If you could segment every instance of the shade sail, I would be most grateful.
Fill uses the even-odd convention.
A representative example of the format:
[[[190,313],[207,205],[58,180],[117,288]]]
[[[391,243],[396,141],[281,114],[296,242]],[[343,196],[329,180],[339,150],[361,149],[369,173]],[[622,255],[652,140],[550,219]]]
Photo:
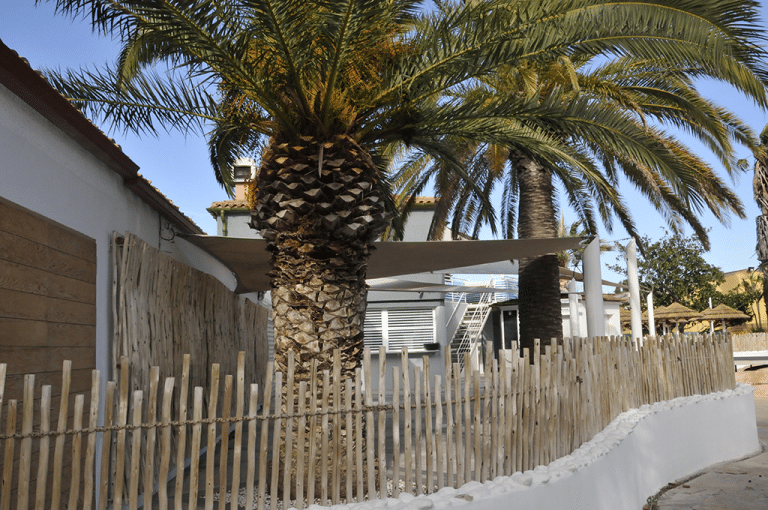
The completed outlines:
[[[369,259],[367,278],[380,278],[429,272],[454,272],[450,269],[507,260],[525,258],[579,248],[582,237],[569,238],[475,241],[386,242],[375,242],[376,248]],[[266,240],[212,236],[189,235],[185,239],[215,257],[235,274],[238,284],[237,293],[265,291],[270,289],[268,273],[270,269]]]
[[[510,291],[509,289],[497,288],[480,285],[455,285],[419,282],[407,280],[391,279],[376,279],[366,281],[370,286],[370,291],[409,292],[422,292],[426,293],[430,292],[445,293],[505,293]]]

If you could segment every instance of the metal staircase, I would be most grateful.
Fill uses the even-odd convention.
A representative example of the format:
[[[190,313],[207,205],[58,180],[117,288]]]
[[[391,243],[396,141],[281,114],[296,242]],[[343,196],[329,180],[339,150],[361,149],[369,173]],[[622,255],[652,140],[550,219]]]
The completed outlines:
[[[483,369],[480,360],[480,350],[482,343],[482,332],[491,310],[490,304],[495,303],[495,293],[484,293],[478,303],[468,303],[465,311],[451,342],[451,363],[458,363],[462,372],[465,368],[465,353],[469,353],[469,357],[471,365],[470,370]],[[492,282],[487,286],[493,287]]]

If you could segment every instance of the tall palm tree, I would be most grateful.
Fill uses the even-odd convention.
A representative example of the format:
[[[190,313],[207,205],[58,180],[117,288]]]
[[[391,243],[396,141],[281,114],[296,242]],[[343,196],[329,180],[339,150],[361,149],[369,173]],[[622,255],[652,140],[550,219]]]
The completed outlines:
[[[684,129],[705,143],[717,156],[728,174],[737,170],[732,145],[733,141],[750,145],[751,131],[734,115],[702,97],[693,85],[693,77],[709,75],[729,82],[752,97],[763,108],[767,107],[762,69],[742,69],[733,76],[692,62],[683,68],[663,58],[622,57],[597,63],[592,55],[574,53],[567,58],[535,63],[497,73],[483,85],[502,97],[533,96],[541,103],[548,102],[562,108],[563,116],[545,119],[547,132],[555,139],[570,144],[580,154],[582,164],[576,167],[546,160],[524,147],[506,146],[507,162],[483,153],[499,154],[500,148],[482,144],[470,152],[472,187],[463,186],[461,176],[444,177],[446,173],[439,163],[421,172],[402,172],[397,176],[406,188],[418,188],[433,178],[440,198],[434,225],[436,232],[449,220],[456,230],[470,226],[476,230],[482,222],[512,238],[516,228],[518,238],[553,237],[557,234],[558,203],[554,181],[561,183],[567,200],[580,217],[587,232],[596,235],[596,213],[610,230],[615,216],[632,236],[641,238],[619,191],[621,174],[647,197],[676,231],[684,224],[690,225],[707,248],[707,232],[696,216],[706,208],[723,222],[732,214],[743,216],[743,207],[737,196],[719,179],[713,168],[682,143],[657,126],[661,124]],[[560,294],[556,254],[520,261],[520,331],[522,347],[531,347],[536,337],[545,344],[562,337]],[[502,186],[500,212],[477,195],[477,188],[489,190]]]
[[[753,185],[754,197],[760,209],[761,214],[756,218],[757,236],[757,243],[756,247],[757,255],[763,275],[762,282],[768,282],[768,125],[766,125],[761,133],[759,145],[753,148],[753,154],[755,158]],[[763,284],[763,301],[768,317],[768,285]]]
[[[659,54],[677,63],[700,62],[708,69],[754,70],[760,53],[754,46],[753,2],[725,3],[720,0],[703,0],[680,6],[663,0],[605,4],[596,0],[556,1],[552,0],[441,2],[436,10],[423,13],[417,0],[53,0],[60,11],[74,16],[91,15],[95,28],[120,40],[123,48],[114,67],[48,75],[57,88],[87,113],[121,129],[150,134],[160,125],[165,128],[207,133],[214,172],[225,187],[231,182],[230,168],[237,156],[260,153],[260,166],[254,183],[253,224],[267,240],[272,256],[272,294],[277,367],[284,368],[288,349],[296,350],[305,368],[315,358],[321,369],[330,368],[330,353],[339,348],[343,356],[342,377],[348,377],[362,358],[366,263],[374,241],[387,225],[391,196],[383,171],[387,146],[400,142],[440,161],[459,174],[462,169],[444,141],[447,136],[519,148],[543,161],[588,168],[578,152],[549,136],[540,118],[565,122],[570,112],[524,97],[500,98],[487,93],[464,99],[450,94],[490,74],[501,65],[513,66],[529,59],[551,59],[572,51]],[[168,64],[169,73],[156,72],[157,64]],[[301,370],[296,380],[309,376]]]

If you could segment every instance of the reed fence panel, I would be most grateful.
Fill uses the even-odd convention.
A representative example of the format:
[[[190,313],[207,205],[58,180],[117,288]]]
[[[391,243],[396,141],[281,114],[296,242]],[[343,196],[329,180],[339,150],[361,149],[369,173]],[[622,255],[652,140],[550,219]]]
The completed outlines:
[[[310,381],[294,385],[293,357],[289,357],[288,374],[274,372],[270,364],[263,385],[248,384],[245,353],[237,355],[235,374],[223,374],[219,364],[212,365],[207,384],[190,387],[191,357],[184,357],[180,374],[161,380],[161,369],[150,368],[147,391],[131,389],[130,371],[134,368],[127,358],[121,358],[118,381],[106,383],[106,395],[100,395],[100,374],[94,370],[88,403],[84,394],[75,395],[75,411],[70,418],[66,398],[53,410],[49,385],[43,385],[36,409],[34,376],[26,376],[23,400],[3,400],[7,367],[0,363],[0,414],[3,467],[1,473],[0,510],[42,508],[172,508],[271,508],[349,501],[435,492],[441,488],[532,469],[570,453],[601,430],[620,412],[656,401],[735,388],[731,338],[680,338],[648,339],[641,345],[614,338],[579,339],[535,352],[502,351],[497,358],[489,356],[477,371],[460,372],[457,364],[446,363],[446,375],[431,377],[428,357],[420,369],[410,364],[405,350],[401,362],[387,368],[383,351],[379,353],[379,378],[372,380],[370,351],[353,379],[339,380],[338,357],[333,370],[320,372],[312,365]],[[71,478],[67,493],[62,486],[62,459],[68,455],[79,474]],[[101,427],[95,424],[102,398],[105,410]],[[71,372],[65,363],[62,384],[66,388]],[[391,377],[391,401],[387,401],[386,379]],[[60,420],[55,428],[48,426],[57,414]],[[29,473],[39,473],[33,485]],[[46,455],[53,443],[53,457]]]
[[[751,333],[745,334],[733,335],[733,352],[756,351],[763,351],[768,350],[768,333]]]

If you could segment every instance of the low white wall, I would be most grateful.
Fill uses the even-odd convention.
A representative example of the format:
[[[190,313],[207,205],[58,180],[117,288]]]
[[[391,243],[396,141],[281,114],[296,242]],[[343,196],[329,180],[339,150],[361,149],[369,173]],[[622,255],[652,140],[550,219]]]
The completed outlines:
[[[423,509],[461,506],[467,510],[535,509],[634,510],[641,508],[648,498],[669,482],[692,474],[714,464],[747,456],[760,450],[757,431],[752,387],[739,384],[735,390],[682,398],[641,407],[621,414],[594,438],[572,454],[530,471],[481,483],[472,481],[458,489],[445,487],[436,494],[414,498],[410,493],[394,498],[332,507],[336,509],[361,510],[379,508],[402,509]],[[322,508],[314,505],[309,509]]]

